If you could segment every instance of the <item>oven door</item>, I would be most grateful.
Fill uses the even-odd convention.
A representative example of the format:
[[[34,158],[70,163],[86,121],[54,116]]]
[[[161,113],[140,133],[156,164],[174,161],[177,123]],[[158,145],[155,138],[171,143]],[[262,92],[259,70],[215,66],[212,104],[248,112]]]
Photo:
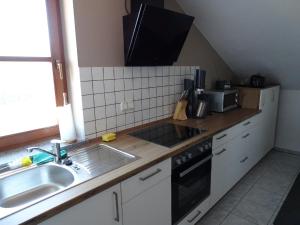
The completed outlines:
[[[179,220],[183,218],[191,211],[210,195],[211,177],[211,161],[212,155],[209,155],[204,158],[199,159],[181,167],[176,168],[172,172],[172,224],[176,224]]]

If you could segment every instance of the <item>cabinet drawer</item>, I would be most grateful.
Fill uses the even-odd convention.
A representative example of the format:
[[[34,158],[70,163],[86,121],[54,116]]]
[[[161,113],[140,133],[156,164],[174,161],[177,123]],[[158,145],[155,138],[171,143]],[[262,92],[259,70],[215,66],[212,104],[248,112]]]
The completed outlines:
[[[239,132],[244,132],[249,129],[253,127],[259,122],[260,114],[256,115],[242,122],[237,125],[237,130],[239,130]]]
[[[171,159],[168,159],[151,167],[126,180],[122,182],[121,181],[122,195],[122,203],[126,202],[144,191],[156,184],[160,181],[167,177],[171,175]]]
[[[193,225],[199,221],[205,214],[210,208],[210,197],[209,197],[206,199],[197,207],[184,218],[178,225]]]
[[[217,134],[213,136],[213,150],[226,143],[237,136],[256,125],[259,121],[261,116],[262,115],[258,114],[232,127]]]
[[[238,136],[238,126],[236,125],[217,134],[213,136],[213,150],[226,143],[236,136],[237,134]]]

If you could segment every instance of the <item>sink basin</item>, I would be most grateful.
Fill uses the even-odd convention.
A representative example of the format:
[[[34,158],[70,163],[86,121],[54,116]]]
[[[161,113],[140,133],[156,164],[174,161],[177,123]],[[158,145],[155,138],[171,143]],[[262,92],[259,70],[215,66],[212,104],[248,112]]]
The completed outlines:
[[[68,187],[74,183],[75,177],[71,171],[65,167],[53,164],[47,164],[40,166],[31,168],[8,176],[0,179],[0,207],[5,208],[12,208],[24,205],[58,192]]]
[[[55,163],[50,163],[25,169],[20,171],[13,171],[0,177],[0,219],[61,192],[82,183],[132,162],[138,159],[138,157],[103,144],[98,144],[89,147],[72,151],[70,155],[73,162],[72,166],[59,165]]]

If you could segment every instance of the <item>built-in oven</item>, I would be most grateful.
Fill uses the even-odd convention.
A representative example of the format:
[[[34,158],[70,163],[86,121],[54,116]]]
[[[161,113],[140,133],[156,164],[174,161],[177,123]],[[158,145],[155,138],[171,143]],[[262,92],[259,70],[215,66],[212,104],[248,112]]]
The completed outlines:
[[[172,224],[177,224],[188,214],[204,200],[210,195],[211,181],[211,170],[212,148],[212,139],[209,139],[191,147],[182,153],[172,158]]]

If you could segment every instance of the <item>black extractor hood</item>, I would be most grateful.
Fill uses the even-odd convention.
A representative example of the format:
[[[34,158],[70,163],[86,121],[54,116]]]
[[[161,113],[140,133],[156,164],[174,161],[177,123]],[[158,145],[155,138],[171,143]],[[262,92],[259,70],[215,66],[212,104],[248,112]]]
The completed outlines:
[[[124,44],[125,66],[158,66],[171,65],[176,62],[193,22],[194,17],[180,13],[168,10],[153,4],[141,3],[137,9],[136,4],[132,4],[135,8],[132,7],[132,10],[139,10],[133,12],[129,15],[123,17]]]

